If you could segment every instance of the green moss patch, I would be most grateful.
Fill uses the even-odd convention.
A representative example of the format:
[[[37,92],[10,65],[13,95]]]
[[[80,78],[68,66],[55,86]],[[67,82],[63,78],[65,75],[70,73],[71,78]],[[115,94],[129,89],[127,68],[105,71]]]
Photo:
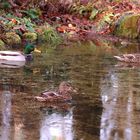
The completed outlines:
[[[138,29],[139,27],[138,22],[140,19],[140,14],[135,14],[137,15],[126,15],[125,17],[125,15],[120,18],[117,23],[117,25],[115,31],[114,30],[115,35],[134,39],[136,38],[139,38],[140,36],[139,30]]]
[[[23,38],[32,42],[33,41],[37,40],[37,34],[36,33],[28,32],[23,34]]]
[[[21,39],[19,35],[14,32],[7,32],[6,35],[6,43],[10,45],[11,44],[17,44],[21,43]]]

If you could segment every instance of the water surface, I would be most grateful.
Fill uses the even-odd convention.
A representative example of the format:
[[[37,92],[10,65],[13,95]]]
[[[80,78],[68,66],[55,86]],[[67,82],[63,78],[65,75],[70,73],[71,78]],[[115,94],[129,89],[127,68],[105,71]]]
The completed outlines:
[[[139,66],[128,66],[118,63],[113,57],[113,55],[131,52],[139,52],[139,44],[131,43],[127,45],[123,45],[118,42],[113,43],[106,40],[94,40],[96,41],[82,42],[84,43],[79,42],[58,47],[55,49],[47,49],[47,44],[43,45],[42,54],[34,54],[34,61],[27,63],[24,67],[16,68],[1,68],[0,75],[0,96],[1,100],[0,107],[1,112],[0,117],[0,139],[5,140],[81,140],[118,140],[122,139],[129,140],[137,140],[140,136],[140,123],[139,119],[140,113],[140,92],[139,88],[140,84],[140,75]],[[73,95],[73,99],[71,104],[66,103],[49,105],[35,101],[34,97],[44,90],[56,89],[61,81],[69,81],[77,89],[78,93]]]

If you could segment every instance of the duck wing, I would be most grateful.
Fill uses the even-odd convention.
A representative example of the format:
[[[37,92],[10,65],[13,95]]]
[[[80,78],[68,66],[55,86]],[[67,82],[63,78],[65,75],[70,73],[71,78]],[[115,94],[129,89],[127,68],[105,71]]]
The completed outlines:
[[[14,61],[25,61],[25,57],[21,52],[11,51],[0,51],[0,60]]]
[[[15,51],[0,51],[0,55],[5,56],[16,56],[23,55],[21,52]]]

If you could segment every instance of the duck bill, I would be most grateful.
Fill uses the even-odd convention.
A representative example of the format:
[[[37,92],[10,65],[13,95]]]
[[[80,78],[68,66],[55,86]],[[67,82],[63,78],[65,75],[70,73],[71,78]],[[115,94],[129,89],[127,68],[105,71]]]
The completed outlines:
[[[41,51],[35,48],[34,51],[34,52],[41,53]]]

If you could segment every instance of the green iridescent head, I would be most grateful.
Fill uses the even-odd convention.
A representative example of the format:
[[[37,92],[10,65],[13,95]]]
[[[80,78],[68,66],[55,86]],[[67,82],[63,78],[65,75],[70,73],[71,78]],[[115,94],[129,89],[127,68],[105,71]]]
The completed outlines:
[[[24,53],[25,54],[31,54],[31,52],[35,50],[35,46],[32,44],[28,44],[25,46]]]

